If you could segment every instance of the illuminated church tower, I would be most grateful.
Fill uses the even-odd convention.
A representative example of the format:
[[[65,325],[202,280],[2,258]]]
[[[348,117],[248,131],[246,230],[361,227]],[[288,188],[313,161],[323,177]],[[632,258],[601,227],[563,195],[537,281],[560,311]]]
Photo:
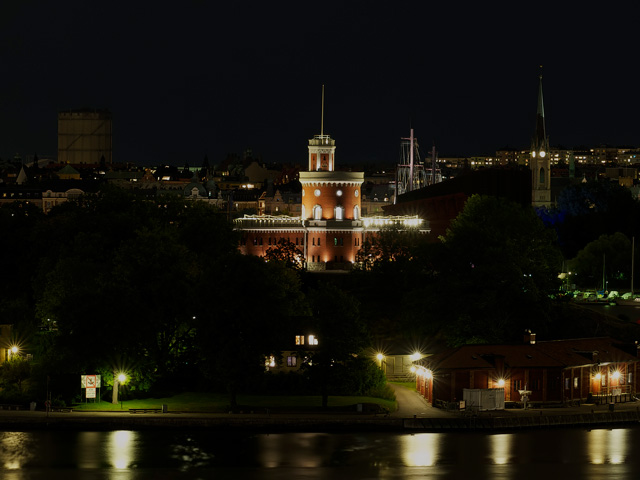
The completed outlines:
[[[531,146],[531,151],[530,166],[532,173],[532,206],[551,206],[550,171],[550,159],[548,138],[546,134],[542,85],[542,75],[539,76],[539,90],[536,120],[536,124]]]
[[[309,140],[309,172],[300,172],[299,177],[302,187],[302,203],[301,216],[308,232],[306,258],[310,269],[325,268],[320,266],[330,262],[338,265],[355,262],[355,255],[362,243],[363,235],[361,216],[361,187],[364,181],[364,172],[335,171],[335,140],[324,134],[323,126],[324,118],[324,87],[323,89],[321,133]]]

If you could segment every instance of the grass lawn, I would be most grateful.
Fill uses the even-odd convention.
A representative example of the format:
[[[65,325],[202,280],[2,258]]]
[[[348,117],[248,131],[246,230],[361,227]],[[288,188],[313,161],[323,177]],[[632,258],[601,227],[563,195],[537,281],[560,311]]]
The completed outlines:
[[[108,402],[82,403],[74,405],[74,409],[87,411],[96,410],[107,410],[112,411],[127,410],[131,408],[160,408],[165,403],[171,411],[222,413],[229,411],[229,399],[228,395],[221,394],[186,392],[171,397],[134,400],[125,400],[120,404],[115,405]],[[321,396],[284,396],[244,395],[240,394],[237,398],[238,405],[246,409],[266,409],[294,411],[312,411],[319,410],[321,406]],[[370,397],[348,396],[330,396],[328,402],[329,408],[336,409],[361,403],[376,404],[390,411],[396,410],[398,404],[393,401]]]

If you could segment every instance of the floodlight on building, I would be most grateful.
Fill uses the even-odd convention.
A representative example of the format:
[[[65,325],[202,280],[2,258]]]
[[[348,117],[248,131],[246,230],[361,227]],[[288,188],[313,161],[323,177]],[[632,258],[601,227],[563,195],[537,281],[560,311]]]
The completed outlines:
[[[376,357],[378,361],[382,361],[384,359],[384,355],[382,353],[378,353],[376,356]]]
[[[417,351],[410,355],[410,359],[413,361],[416,361],[422,358],[422,357],[421,353]]]
[[[594,378],[597,380],[600,380],[601,378],[601,373],[597,372],[599,373],[596,373]]]
[[[503,379],[499,379],[497,383],[499,387],[504,387],[505,383],[505,380]]]
[[[410,372],[412,373],[416,373],[416,368],[415,366],[411,366],[410,368]]]
[[[619,371],[614,371],[612,375],[612,379],[617,380],[619,379],[621,375]]]

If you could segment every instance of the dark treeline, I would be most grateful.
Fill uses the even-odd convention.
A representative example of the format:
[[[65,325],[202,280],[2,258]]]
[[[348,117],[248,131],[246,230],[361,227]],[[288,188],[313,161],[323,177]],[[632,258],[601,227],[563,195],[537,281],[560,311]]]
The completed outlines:
[[[0,210],[1,252],[3,269],[0,323],[13,325],[12,339],[2,339],[7,344],[19,344],[22,355],[1,367],[2,396],[9,400],[45,399],[47,382],[60,401],[72,401],[80,392],[80,374],[101,374],[104,393],[108,393],[115,372],[125,371],[131,377],[129,395],[165,394],[188,390],[227,391],[233,406],[238,391],[294,390],[298,393],[363,393],[383,387],[384,377],[368,363],[351,355],[369,347],[369,336],[360,320],[358,303],[332,286],[321,282],[308,289],[303,286],[301,273],[281,262],[239,255],[237,248],[238,237],[224,215],[201,203],[170,199],[160,204],[136,199],[121,191],[107,191],[56,207],[46,216],[27,203],[5,204]],[[269,378],[265,374],[265,359],[292,348],[293,338],[313,328],[324,340],[308,359],[300,379]],[[347,370],[350,364],[358,361],[357,376],[327,374],[324,368],[330,361]]]
[[[160,394],[191,390],[227,391],[233,406],[237,392],[288,392],[321,394],[340,393],[357,394],[379,390],[385,381],[370,359],[374,349],[396,348],[392,353],[433,352],[443,348],[473,342],[491,343],[520,342],[525,328],[535,331],[542,340],[606,334],[626,340],[640,338],[633,318],[608,323],[590,311],[577,308],[567,301],[568,282],[558,275],[573,268],[572,283],[591,289],[604,251],[609,286],[622,289],[629,283],[631,239],[639,233],[640,217],[638,203],[623,187],[584,184],[569,188],[553,211],[535,212],[532,208],[491,197],[473,196],[441,240],[409,231],[386,230],[368,240],[359,253],[357,268],[350,275],[308,274],[295,266],[299,255],[283,244],[266,259],[239,255],[238,237],[225,215],[206,205],[176,199],[159,202],[141,201],[121,191],[106,191],[58,206],[46,215],[28,203],[7,203],[0,208],[0,254],[2,258],[0,324],[13,324],[13,338],[3,342],[16,343],[33,358],[28,362],[6,362],[0,369],[1,397],[21,400],[44,399],[47,386],[65,402],[77,400],[80,374],[101,374],[106,393],[115,373],[124,369],[131,377],[129,395]],[[265,374],[265,359],[291,348],[293,337],[313,331],[321,341],[314,352],[299,352],[307,361],[301,375],[284,377]]]

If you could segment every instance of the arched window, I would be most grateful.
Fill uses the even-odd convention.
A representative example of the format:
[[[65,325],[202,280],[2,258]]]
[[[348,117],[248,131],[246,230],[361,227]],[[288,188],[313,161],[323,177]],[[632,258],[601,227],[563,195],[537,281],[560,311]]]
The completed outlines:
[[[321,220],[322,218],[322,207],[319,205],[315,205],[313,208],[313,219],[316,220]]]
[[[358,220],[359,218],[359,208],[356,204],[356,206],[354,206],[353,215],[354,220]]]
[[[545,172],[544,168],[540,168],[539,175],[539,182],[540,184],[544,184],[545,182]]]
[[[335,209],[335,219],[338,220],[343,220],[344,218],[344,207],[340,206],[336,206]]]
[[[305,207],[303,204],[301,207],[301,217],[304,221],[306,218],[306,214]]]

